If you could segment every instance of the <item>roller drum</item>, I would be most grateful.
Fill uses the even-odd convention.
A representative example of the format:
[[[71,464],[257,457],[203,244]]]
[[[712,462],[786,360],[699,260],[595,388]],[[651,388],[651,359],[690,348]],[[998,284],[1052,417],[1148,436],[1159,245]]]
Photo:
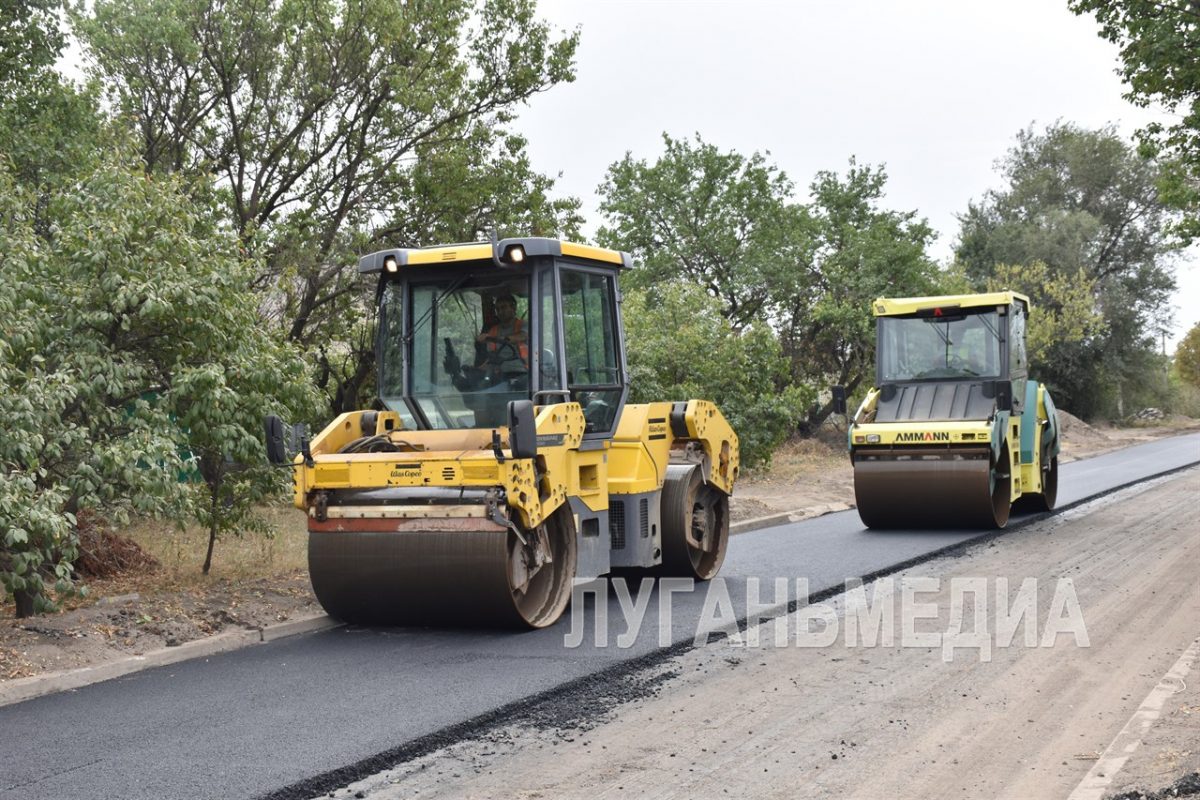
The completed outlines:
[[[559,512],[547,523],[547,541],[552,561],[542,564],[520,592],[513,567],[523,545],[514,532],[483,518],[434,520],[342,519],[319,522],[310,519],[308,552],[311,581],[318,600],[329,615],[347,622],[375,625],[490,627],[545,627],[558,619],[568,604],[576,559],[575,539],[569,515]],[[537,533],[525,535],[527,543]]]
[[[662,538],[663,550],[661,574],[704,581],[712,579],[720,570],[728,547],[729,529],[729,498],[717,488],[704,483],[699,467],[692,465],[669,465],[663,487],[662,502]]]
[[[886,529],[945,528],[1002,528],[1008,521],[1011,504],[1007,448],[1001,447],[1001,460],[993,467],[989,448],[968,448],[945,450],[859,449],[854,454],[855,492],[859,515],[868,527]]]

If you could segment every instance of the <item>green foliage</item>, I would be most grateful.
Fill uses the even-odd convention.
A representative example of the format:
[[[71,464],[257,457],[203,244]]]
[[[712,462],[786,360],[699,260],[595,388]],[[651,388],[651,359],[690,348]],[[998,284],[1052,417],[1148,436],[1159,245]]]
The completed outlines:
[[[808,208],[809,259],[791,271],[792,279],[775,287],[772,296],[772,318],[777,321],[784,352],[788,355],[796,382],[842,384],[853,394],[872,370],[876,326],[870,312],[870,302],[881,296],[922,296],[936,293],[943,277],[925,251],[935,236],[929,226],[913,212],[890,211],[879,207],[885,192],[886,174],[882,167],[859,166],[852,158],[845,176],[829,171],[820,171],[810,186],[812,201]],[[802,429],[813,431],[833,412],[831,401],[811,408]]]
[[[67,178],[89,157],[99,132],[99,120],[91,93],[79,91],[61,78],[53,68],[64,43],[64,36],[59,28],[57,14],[62,4],[56,0],[11,0],[0,5],[0,151],[7,160],[7,167],[24,186],[34,190]],[[34,217],[34,224],[43,230],[48,223],[43,216]]]
[[[1177,371],[1173,370],[1169,376],[1169,400],[1166,407],[1170,412],[1195,419],[1200,419],[1200,387],[1182,379]]]
[[[249,3],[201,0],[100,0],[75,20],[117,108],[134,129],[148,171],[217,176],[229,223],[246,244],[261,243],[262,267],[255,286],[272,292],[271,313],[290,338],[308,348],[335,412],[354,408],[370,382],[374,349],[356,333],[371,321],[374,286],[355,271],[357,254],[377,246],[473,240],[492,228],[557,232],[578,227],[578,202],[549,199],[554,181],[531,170],[522,139],[505,131],[520,104],[555,84],[572,80],[577,34],[556,38],[537,17],[534,0],[364,0],[261,0]]]
[[[375,240],[430,244],[484,239],[495,228],[500,236],[559,236],[577,240],[583,222],[577,198],[553,199],[554,180],[533,170],[526,152],[525,138],[484,125],[475,125],[460,139],[438,143],[436,147],[421,147],[412,167],[401,176],[393,216],[373,231]]]
[[[5,268],[0,274],[0,295],[15,297],[16,312],[6,324],[5,417],[11,421],[11,443],[0,451],[0,462],[18,492],[32,492],[37,507],[72,526],[75,512],[97,508],[119,522],[132,511],[201,519],[213,537],[245,525],[249,505],[286,482],[286,476],[267,469],[259,432],[263,414],[278,407],[304,412],[312,390],[298,355],[274,341],[258,321],[255,297],[248,291],[257,265],[244,255],[236,236],[215,226],[214,209],[194,202],[180,180],[164,176],[146,178],[138,163],[106,155],[97,167],[79,175],[71,190],[52,193],[46,214],[53,221],[51,236],[39,237],[30,223],[37,200],[15,188],[4,236]],[[46,518],[40,540],[41,561],[28,557],[28,542],[9,542],[2,557],[9,589],[41,589],[33,576],[50,567],[69,589],[70,537]],[[178,475],[189,463],[204,478],[203,491],[179,482]]]
[[[603,199],[600,208],[610,222],[596,234],[600,244],[632,252],[640,265],[627,282],[655,293],[660,281],[683,279],[700,286],[721,303],[722,313],[739,330],[764,315],[774,285],[792,280],[789,273],[807,259],[808,242],[804,209],[790,201],[793,183],[758,152],[748,157],[735,152],[722,152],[697,136],[694,143],[664,135],[665,153],[653,164],[627,156],[610,167],[604,184],[598,189]]]
[[[0,420],[0,514],[0,597],[13,596],[20,617],[48,609],[46,578],[64,595],[72,589],[70,570],[74,556],[73,517],[66,509],[70,493],[66,486],[54,485],[50,472],[66,448],[83,444],[84,438],[76,426],[61,423],[62,414],[74,399],[74,387],[61,375],[47,374],[42,357],[30,346],[38,339],[38,309],[31,307],[19,281],[33,269],[37,245],[22,201],[28,199],[6,171],[0,169],[0,251],[4,257],[0,270]]]
[[[28,81],[31,76],[45,74],[53,65],[64,45],[64,37],[58,26],[55,14],[62,5],[61,0],[7,0],[0,9],[0,90],[9,96],[15,88]]]
[[[1044,262],[1036,261],[1026,266],[997,264],[987,281],[987,291],[1015,290],[1030,297],[1032,309],[1026,330],[1026,346],[1031,372],[1036,378],[1042,369],[1052,369],[1060,349],[1072,348],[1097,336],[1103,331],[1103,320],[1095,307],[1095,282],[1082,269],[1073,274],[1054,274]]]
[[[844,177],[829,171],[819,173],[810,188],[812,200],[807,206],[792,200],[793,183],[761,154],[746,157],[734,152],[722,152],[697,137],[694,143],[664,136],[665,152],[654,164],[627,156],[611,166],[601,192],[609,225],[598,232],[602,244],[632,252],[639,263],[628,282],[660,301],[680,281],[700,287],[715,300],[736,331],[758,324],[763,334],[776,337],[789,365],[789,377],[780,386],[807,387],[803,393],[812,396],[811,387],[841,382],[853,392],[869,373],[875,337],[869,302],[882,295],[929,294],[942,278],[926,250],[934,234],[915,214],[881,209],[886,177],[884,170],[851,163]],[[832,412],[831,402],[812,405],[799,423],[802,430],[816,429]]]
[[[739,434],[742,463],[748,467],[769,462],[774,449],[786,438],[815,394],[810,388],[791,385],[787,362],[772,331],[762,322],[752,322],[738,332],[724,316],[721,303],[698,287],[674,281],[664,285],[653,295],[637,289],[626,292],[622,311],[628,342],[632,402],[698,399],[714,400]]]
[[[1162,105],[1173,117],[1173,124],[1153,123],[1139,133],[1145,153],[1162,157],[1165,168],[1159,183],[1165,200],[1186,213],[1176,229],[1187,241],[1200,236],[1200,64],[1195,55],[1200,48],[1200,9],[1193,3],[1150,0],[1069,0],[1068,7],[1077,14],[1093,13],[1100,25],[1100,36],[1118,45],[1122,64],[1121,73],[1129,88],[1126,97],[1139,106]]]
[[[1175,369],[1182,380],[1200,389],[1200,323],[1196,323],[1184,336],[1177,347],[1174,358]]]
[[[1110,128],[1092,131],[1061,123],[1049,126],[1044,132],[1024,130],[1001,163],[1006,187],[990,192],[964,214],[956,255],[975,285],[984,286],[1000,265],[1026,265],[1044,261],[1049,279],[1072,282],[1081,274],[1093,285],[1093,305],[1103,318],[1103,335],[1086,336],[1069,343],[1059,342],[1043,363],[1040,377],[1056,389],[1056,402],[1082,416],[1120,415],[1128,393],[1147,381],[1156,345],[1154,335],[1169,324],[1169,299],[1175,285],[1168,259],[1174,247],[1164,231],[1170,213],[1158,195],[1159,167],[1140,156]]]

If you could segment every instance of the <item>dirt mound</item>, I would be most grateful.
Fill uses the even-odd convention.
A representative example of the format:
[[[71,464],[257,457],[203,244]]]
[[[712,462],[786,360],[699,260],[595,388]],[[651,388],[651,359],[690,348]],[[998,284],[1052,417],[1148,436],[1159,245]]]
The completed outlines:
[[[1167,798],[1191,798],[1200,796],[1200,773],[1194,772],[1183,776],[1173,784],[1158,791],[1151,791],[1135,790],[1122,793],[1113,797],[1112,800],[1167,800]]]
[[[1060,432],[1064,444],[1074,447],[1100,445],[1105,443],[1111,438],[1103,432],[1092,426],[1070,413],[1059,409],[1057,415]]]
[[[78,523],[79,545],[79,556],[75,561],[75,569],[82,578],[109,578],[132,572],[147,572],[157,569],[161,564],[132,540],[110,531],[94,518],[81,514]]]

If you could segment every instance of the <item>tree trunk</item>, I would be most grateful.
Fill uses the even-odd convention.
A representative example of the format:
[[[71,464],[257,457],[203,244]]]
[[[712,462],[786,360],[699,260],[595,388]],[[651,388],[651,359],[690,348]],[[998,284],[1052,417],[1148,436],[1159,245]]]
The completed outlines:
[[[215,519],[213,519],[210,525],[206,557],[202,569],[203,575],[208,575],[210,571],[218,527]]]
[[[344,382],[339,380],[332,404],[335,415],[346,412],[357,410],[360,406],[360,394],[363,384],[367,379],[375,365],[374,350],[360,349],[354,353],[355,363],[355,370]]]
[[[220,488],[223,482],[222,468],[218,466],[213,480],[210,484],[210,500],[209,535],[206,556],[202,569],[203,575],[208,575],[211,567],[215,543],[219,528],[219,500]]]
[[[26,618],[34,615],[34,595],[23,589],[14,591],[14,597],[16,609],[15,614],[16,618]]]

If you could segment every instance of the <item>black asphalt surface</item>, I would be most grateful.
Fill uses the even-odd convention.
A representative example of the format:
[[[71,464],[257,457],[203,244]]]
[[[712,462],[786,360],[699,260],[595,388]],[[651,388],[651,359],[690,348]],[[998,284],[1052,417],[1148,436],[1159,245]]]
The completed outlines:
[[[639,636],[630,648],[616,647],[616,637],[626,629],[615,599],[609,600],[609,647],[595,647],[591,629],[578,649],[564,647],[570,616],[548,630],[527,633],[341,628],[285,639],[209,658],[151,670],[77,690],[0,708],[0,799],[77,798],[135,800],[142,798],[253,798],[350,764],[659,648],[658,595],[655,591]],[[979,531],[875,532],[864,530],[854,510],[733,537],[722,577],[741,614],[747,577],[762,579],[764,600],[774,593],[769,579],[807,577],[813,592],[842,585],[846,579],[873,573],[988,533]],[[1059,507],[1108,493],[1124,485],[1200,461],[1200,433],[1161,440],[1061,466]],[[692,640],[707,591],[702,587],[693,592],[672,594],[671,641]]]

